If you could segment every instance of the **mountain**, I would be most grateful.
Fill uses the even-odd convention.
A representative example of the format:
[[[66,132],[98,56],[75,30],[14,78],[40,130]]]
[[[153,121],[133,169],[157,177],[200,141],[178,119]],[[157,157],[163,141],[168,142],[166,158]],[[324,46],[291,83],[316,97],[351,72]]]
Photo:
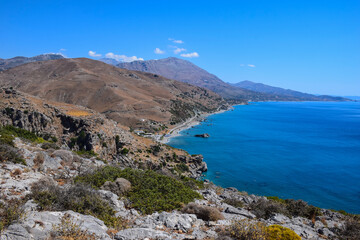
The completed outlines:
[[[160,75],[170,79],[172,79],[209,89],[220,95],[227,100],[233,100],[243,102],[250,100],[257,101],[266,100],[272,97],[267,95],[269,94],[258,93],[245,89],[237,88],[224,82],[216,76],[188,61],[172,57],[163,59],[143,61],[136,61],[117,64],[117,67],[126,69],[152,73]]]
[[[98,60],[108,64],[115,66],[119,64],[120,62],[121,64],[121,62],[115,59],[111,58],[102,58]]]
[[[275,87],[267,85],[260,83],[256,83],[248,80],[237,83],[231,85],[244,89],[246,89],[262,93],[269,94],[276,96],[280,99],[287,98],[292,101],[349,101],[350,99],[345,98],[341,97],[337,97],[324,95],[314,95],[288,89],[284,89],[279,87]]]
[[[44,54],[28,58],[29,57],[24,57],[20,56],[8,59],[1,59],[0,57],[0,71],[2,71],[8,69],[13,68],[20,65],[31,62],[43,61],[60,59],[64,58],[63,55],[50,53],[51,54]]]
[[[12,87],[24,92],[49,100],[84,106],[107,115],[108,117],[125,125],[134,127],[139,126],[150,127],[157,130],[161,124],[172,124],[183,121],[199,112],[212,112],[222,108],[227,108],[226,102],[218,95],[206,89],[173,80],[167,79],[159,75],[122,69],[97,61],[85,58],[63,59],[30,63],[0,72],[0,86]]]

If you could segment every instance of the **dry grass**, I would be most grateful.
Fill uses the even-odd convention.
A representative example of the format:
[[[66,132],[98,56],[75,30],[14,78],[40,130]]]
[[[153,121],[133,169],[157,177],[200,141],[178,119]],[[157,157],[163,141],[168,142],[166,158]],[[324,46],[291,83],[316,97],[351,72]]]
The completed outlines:
[[[219,220],[224,219],[224,217],[220,211],[216,208],[208,206],[201,205],[193,203],[189,203],[189,204],[185,206],[182,210],[184,212],[190,214],[194,214],[199,218],[205,221],[215,221]]]
[[[78,117],[89,116],[93,114],[87,111],[79,110],[69,110],[71,111],[67,111],[66,114],[71,116]]]
[[[13,170],[10,174],[12,177],[20,176],[22,174],[22,170],[18,168],[17,168]]]
[[[81,226],[74,221],[74,219],[67,215],[64,215],[61,220],[61,223],[58,225],[53,227],[53,229],[51,233],[51,240],[93,240],[97,239],[95,235],[81,229]]]

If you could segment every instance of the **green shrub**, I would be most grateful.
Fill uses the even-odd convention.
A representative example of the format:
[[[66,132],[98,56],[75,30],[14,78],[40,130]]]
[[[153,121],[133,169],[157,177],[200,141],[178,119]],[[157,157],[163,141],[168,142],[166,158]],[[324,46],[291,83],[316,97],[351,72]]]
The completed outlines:
[[[31,197],[39,206],[40,210],[55,211],[60,211],[71,210],[83,214],[91,215],[103,221],[107,225],[113,227],[118,227],[122,221],[122,219],[115,216],[115,212],[107,202],[94,190],[86,185],[80,184],[72,185],[66,188],[62,188],[56,185],[53,181],[47,179],[43,179],[32,185],[32,190]]]
[[[277,197],[266,197],[269,199],[267,200],[262,199],[256,202],[250,203],[250,207],[252,211],[258,218],[262,218],[267,219],[273,215],[273,214],[278,213],[283,214],[289,217],[299,217],[297,216],[304,217],[309,219],[313,219],[317,216],[320,216],[321,214],[320,208],[315,207],[311,205],[309,205],[305,202],[301,200],[287,199],[281,199]]]
[[[301,240],[301,237],[298,235],[292,230],[288,228],[278,225],[271,225],[266,228],[267,238],[267,240]]]
[[[243,202],[235,198],[228,198],[224,200],[223,201],[223,202],[237,208],[242,208],[244,204]]]
[[[185,176],[181,176],[181,179],[180,179],[184,184],[192,189],[196,190],[200,189],[204,189],[204,183],[205,182],[201,181],[191,178]]]
[[[143,213],[149,214],[158,211],[168,211],[181,208],[183,204],[186,204],[192,201],[196,198],[201,198],[200,194],[194,191],[182,182],[167,176],[162,175],[150,170],[145,171],[132,169],[122,169],[110,166],[105,167],[94,172],[94,173],[76,177],[75,182],[87,183],[91,185],[95,188],[99,188],[107,181],[114,181],[118,178],[124,178],[130,181],[132,185],[131,190],[126,194],[132,207],[137,209]]]
[[[97,152],[96,154],[93,150],[88,151],[84,150],[78,150],[80,151],[75,151],[75,153],[79,155],[84,157],[89,158],[97,156]]]
[[[180,163],[176,165],[176,170],[180,173],[187,172],[189,171],[189,167],[184,163]]]
[[[123,155],[125,155],[129,153],[129,149],[125,148],[123,148],[120,153]]]
[[[10,145],[6,144],[0,142],[0,162],[5,162],[7,161],[20,164],[26,165],[26,162],[19,153],[19,150]]]
[[[0,129],[0,135],[3,136],[12,136],[22,138],[28,140],[32,142],[42,143],[45,142],[44,139],[39,137],[34,133],[27,130],[8,125],[9,126],[4,126],[1,128]]]
[[[23,202],[19,200],[15,199],[10,199],[12,200],[2,203],[0,203],[0,233],[7,227],[18,220],[23,216],[23,209],[22,211],[21,207],[23,204]]]

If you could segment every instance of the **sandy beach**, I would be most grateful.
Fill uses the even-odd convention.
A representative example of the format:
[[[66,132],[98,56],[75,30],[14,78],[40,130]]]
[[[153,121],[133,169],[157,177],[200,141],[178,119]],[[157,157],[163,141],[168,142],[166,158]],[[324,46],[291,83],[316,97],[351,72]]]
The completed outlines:
[[[182,131],[190,128],[199,124],[205,120],[208,116],[215,114],[219,114],[232,109],[233,108],[230,108],[226,110],[220,110],[216,112],[212,113],[201,114],[193,117],[184,122],[174,126],[174,128],[170,129],[168,134],[164,135],[166,136],[158,135],[155,138],[156,142],[157,141],[164,144],[168,143],[171,139],[172,138],[180,135]]]

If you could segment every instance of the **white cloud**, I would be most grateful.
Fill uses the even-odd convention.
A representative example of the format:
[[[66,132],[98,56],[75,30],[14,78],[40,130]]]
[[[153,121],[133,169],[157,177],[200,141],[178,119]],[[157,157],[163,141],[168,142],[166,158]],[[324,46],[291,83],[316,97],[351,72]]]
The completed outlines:
[[[141,58],[137,58],[136,56],[133,56],[129,57],[125,55],[117,55],[113,53],[110,52],[105,55],[107,58],[111,58],[116,60],[118,61],[127,62],[138,61],[142,61],[145,59]]]
[[[241,67],[246,67],[247,66],[248,67],[255,68],[256,66],[252,64],[240,64]]]
[[[97,54],[96,52],[90,50],[88,53],[89,56],[94,57],[101,57],[101,54]]]
[[[67,49],[62,48],[58,51],[62,52],[63,51],[67,51]]]
[[[182,44],[185,43],[181,40],[177,40],[172,38],[168,38],[168,40],[178,44]]]
[[[183,48],[181,48],[175,47],[177,48],[174,50],[175,55],[176,54],[181,53],[182,52],[187,50]]]
[[[200,57],[198,56],[200,55],[196,52],[192,52],[194,53],[188,53],[184,54],[186,53],[180,55],[180,56],[188,58]]]
[[[166,52],[158,48],[157,47],[154,51],[154,53],[159,54],[163,54]]]

